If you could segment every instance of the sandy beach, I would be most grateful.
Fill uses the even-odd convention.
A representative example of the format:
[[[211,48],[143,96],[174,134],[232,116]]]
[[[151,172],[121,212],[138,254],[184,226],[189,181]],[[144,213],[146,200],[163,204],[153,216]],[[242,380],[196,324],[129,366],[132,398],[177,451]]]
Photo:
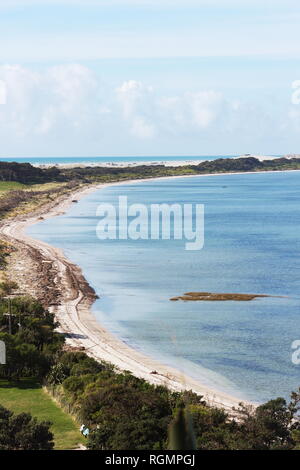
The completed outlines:
[[[161,166],[170,167],[195,166],[208,161],[213,161],[212,157],[203,159],[199,158],[182,160],[164,160],[164,157],[160,160],[152,160],[145,157],[145,160],[140,158],[135,161],[120,161],[116,162],[105,161],[105,158],[103,158],[103,162],[95,162],[91,160],[90,162],[84,161],[76,163],[58,163],[58,162],[51,164],[37,163],[32,165],[42,168],[47,168],[55,166],[55,167],[68,169],[77,168],[92,167],[115,168],[123,168],[127,167],[130,168],[142,165],[145,166]],[[248,158],[250,157],[255,158],[262,162],[265,161],[272,160],[279,157],[263,155],[239,155],[241,156],[231,157],[233,159],[244,158]],[[295,157],[295,155],[288,155],[284,157],[290,159]],[[217,158],[228,158],[225,156],[221,156]]]
[[[33,294],[49,291],[56,292],[52,297],[58,299],[50,304],[49,309],[55,314],[60,326],[60,330],[67,334],[67,344],[73,347],[82,348],[91,356],[98,360],[104,360],[110,362],[121,370],[128,370],[138,377],[143,378],[153,384],[167,386],[170,390],[179,391],[185,389],[191,390],[203,396],[209,404],[226,409],[229,412],[243,400],[219,391],[213,390],[196,380],[173,368],[166,366],[130,347],[100,325],[91,312],[91,306],[96,298],[95,293],[84,278],[80,268],[69,261],[62,251],[43,242],[32,238],[26,234],[26,230],[30,225],[40,222],[42,218],[47,218],[60,215],[65,212],[74,200],[78,200],[93,191],[99,190],[112,185],[121,185],[139,183],[150,179],[140,179],[122,182],[89,186],[73,193],[59,198],[30,216],[20,216],[16,218],[3,220],[0,226],[0,236],[12,242],[18,249],[18,254],[13,262],[11,277],[16,279],[20,287]],[[158,179],[183,178],[190,178],[216,175],[190,175],[186,176],[166,177]],[[41,268],[44,274],[44,285],[40,272]],[[225,173],[228,175],[237,173]]]

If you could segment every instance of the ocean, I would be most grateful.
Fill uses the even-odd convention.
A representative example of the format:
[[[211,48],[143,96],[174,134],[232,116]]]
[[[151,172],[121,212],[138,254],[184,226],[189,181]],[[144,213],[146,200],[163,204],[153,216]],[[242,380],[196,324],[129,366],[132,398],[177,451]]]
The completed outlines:
[[[29,235],[61,248],[69,259],[81,266],[85,276],[100,297],[93,306],[94,314],[101,323],[131,346],[198,379],[205,384],[241,398],[262,402],[278,396],[287,397],[300,386],[300,366],[292,362],[292,342],[300,339],[300,294],[299,290],[300,258],[300,172],[279,172],[251,174],[206,176],[200,177],[156,180],[108,187],[90,194],[75,204],[63,215],[40,222],[28,229]],[[205,245],[200,251],[186,251],[184,240],[99,240],[96,235],[96,227],[99,220],[95,213],[100,202],[117,204],[119,195],[128,197],[128,203],[181,203],[205,204]],[[225,292],[267,294],[275,297],[259,298],[249,302],[170,302],[170,298],[190,291]]]

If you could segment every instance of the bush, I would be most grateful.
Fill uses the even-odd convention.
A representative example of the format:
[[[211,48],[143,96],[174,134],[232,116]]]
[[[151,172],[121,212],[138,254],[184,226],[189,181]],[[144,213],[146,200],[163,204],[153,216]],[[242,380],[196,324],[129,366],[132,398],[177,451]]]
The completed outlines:
[[[16,415],[0,405],[0,450],[50,450],[54,448],[53,435],[49,429],[52,424],[49,422],[39,422],[29,414],[23,413]]]

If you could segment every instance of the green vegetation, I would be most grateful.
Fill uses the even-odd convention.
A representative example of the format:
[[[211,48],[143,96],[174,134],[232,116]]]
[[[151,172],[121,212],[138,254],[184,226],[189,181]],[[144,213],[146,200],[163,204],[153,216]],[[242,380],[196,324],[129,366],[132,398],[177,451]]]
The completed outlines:
[[[0,450],[53,450],[53,434],[49,431],[50,423],[47,421],[39,422],[28,413],[23,413],[16,415],[14,413],[0,405]]]
[[[169,427],[169,431],[168,450],[194,450],[197,448],[196,441],[193,424],[190,412],[182,404],[178,410],[176,415]]]
[[[78,447],[78,443],[85,444],[85,440],[79,432],[79,427],[70,416],[63,411],[48,395],[43,389],[40,383],[35,380],[29,379],[23,379],[17,382],[9,382],[5,380],[0,380],[0,404],[17,414],[26,412],[37,418],[40,421],[51,421],[50,430],[54,436],[55,449],[72,449]]]
[[[275,399],[255,409],[242,406],[235,412],[235,420],[223,410],[207,405],[203,398],[190,391],[175,393],[162,386],[155,386],[134,376],[129,372],[116,370],[111,364],[96,361],[83,352],[65,351],[65,336],[57,332],[58,325],[53,315],[36,300],[28,296],[18,297],[12,295],[17,286],[14,282],[3,279],[0,283],[0,340],[5,342],[7,350],[7,364],[0,366],[0,444],[0,449],[51,449],[54,432],[56,447],[61,449],[73,447],[84,441],[90,449],[115,450],[169,449],[234,450],[283,450],[300,449],[300,391],[292,394],[290,404],[282,398]],[[0,162],[0,182],[2,190],[0,217],[26,212],[84,184],[105,181],[118,181],[126,179],[176,175],[290,169],[300,169],[300,159],[284,159],[262,162],[254,158],[224,159],[183,167],[145,166],[126,168],[109,168],[39,169],[27,164]],[[7,257],[13,248],[0,241],[0,271],[5,272]],[[82,439],[73,418],[89,427],[91,433],[86,441]],[[26,186],[15,188],[15,182]],[[43,390],[42,385],[48,390],[49,395]],[[56,403],[50,398],[50,394],[56,399]],[[74,417],[67,415],[62,409]]]
[[[79,183],[72,182],[68,183],[54,183],[35,184],[24,186],[22,190],[10,190],[0,193],[0,219],[9,216],[17,216],[17,215],[29,213],[48,203],[53,202],[59,196],[70,192],[79,187]]]
[[[167,167],[163,165],[143,165],[128,167],[86,167],[64,168],[53,167],[45,169],[37,168],[28,163],[0,162],[0,182],[16,182],[27,185],[48,183],[51,182],[65,182],[76,181],[87,182],[116,181],[136,178],[134,179],[177,175],[200,174],[259,171],[300,169],[300,158],[279,158],[272,160],[261,161],[253,157],[233,159],[227,158],[222,158],[211,161],[204,161],[197,165],[188,165],[177,167]]]
[[[1,198],[1,193],[4,192],[12,190],[24,189],[22,188],[26,187],[25,185],[20,183],[11,181],[12,182],[6,181],[0,181],[0,196]]]
[[[76,425],[70,416],[63,412],[44,391],[41,384],[54,362],[56,353],[61,350],[64,343],[64,338],[61,334],[54,332],[57,325],[52,314],[48,312],[36,301],[29,297],[19,297],[8,300],[0,299],[0,339],[6,343],[7,364],[0,366],[0,404],[17,413],[30,413],[41,421],[48,420],[52,423],[51,429],[55,437],[55,448],[66,449],[77,447],[79,443],[84,441]],[[10,322],[8,318],[2,314],[11,311]]]
[[[205,161],[197,165],[188,165],[177,167],[167,167],[163,165],[143,165],[128,167],[91,167],[59,168],[55,167],[44,169],[35,167],[28,163],[0,162],[0,217],[4,217],[27,213],[41,206],[54,200],[59,195],[67,193],[84,185],[88,184],[114,182],[128,180],[170,176],[193,175],[234,172],[250,172],[288,170],[300,169],[300,158],[281,158],[273,160],[260,161],[252,156],[247,158],[227,159],[222,158],[212,161]]]
[[[6,269],[7,262],[7,258],[9,255],[13,250],[13,249],[11,246],[4,242],[0,240],[0,271],[4,271],[5,267]]]
[[[47,169],[43,169],[37,168],[28,163],[4,162],[0,162],[0,182],[18,182],[24,184],[45,183],[51,181],[56,181],[60,180],[60,173],[58,169],[54,168]]]
[[[57,448],[68,448],[80,442],[78,429],[70,416],[66,416],[42,389],[40,384],[43,383],[62,408],[73,416],[77,421],[89,427],[90,434],[86,442],[89,449],[119,450],[179,449],[195,448],[206,450],[218,449],[233,450],[240,449],[247,450],[295,449],[300,448],[300,424],[297,418],[300,408],[300,391],[293,394],[290,404],[280,397],[253,410],[242,406],[236,412],[236,419],[232,419],[225,411],[207,405],[203,398],[190,391],[179,393],[173,392],[162,386],[155,386],[142,379],[135,377],[128,371],[118,371],[109,363],[95,361],[83,352],[64,351],[64,336],[56,332],[57,324],[52,316],[39,302],[29,297],[19,297],[10,299],[11,323],[3,314],[7,312],[8,302],[5,298],[0,299],[0,339],[5,341],[7,348],[7,365],[0,365],[0,403],[16,413],[29,412],[30,416],[20,418],[25,427],[42,426],[43,436],[48,434],[49,424],[33,422],[30,415],[41,420],[49,419],[53,424],[50,429],[54,434]],[[45,441],[33,441],[37,449],[49,444],[49,439]],[[10,443],[17,448],[26,448],[28,442],[23,440],[18,443]]]
[[[47,311],[36,301],[29,297],[24,297],[8,300],[0,300],[0,340],[4,341],[6,345],[7,364],[0,367],[0,377],[8,379],[16,379],[35,376],[41,378],[47,374],[54,360],[55,353],[61,349],[64,339],[62,335],[55,332],[55,328],[58,326],[54,319],[54,316]],[[10,317],[4,314],[10,311]]]
[[[93,449],[116,450],[128,449],[133,450],[169,449],[234,450],[252,450],[295,449],[299,447],[300,425],[296,418],[300,409],[300,393],[294,393],[289,404],[282,397],[269,402],[255,409],[242,406],[236,411],[236,419],[231,419],[225,411],[207,405],[203,398],[190,391],[175,393],[162,386],[153,386],[144,380],[136,378],[128,372],[117,373],[110,364],[98,363],[81,352],[68,352],[61,355],[48,376],[48,383],[56,390],[61,399],[92,431],[88,440],[88,448]]]
[[[202,398],[188,392],[182,393],[173,393],[163,386],[156,387],[141,379],[136,378],[128,372],[117,373],[111,364],[97,362],[82,352],[66,352],[61,355],[47,379],[50,386],[55,387],[60,395],[82,422],[86,424],[92,431],[88,441],[88,448],[93,449],[102,449],[115,450],[128,449],[135,450],[166,449],[167,443],[168,427],[171,421],[178,402],[189,400],[190,395],[195,404],[204,405]],[[58,376],[57,369],[64,372]]]

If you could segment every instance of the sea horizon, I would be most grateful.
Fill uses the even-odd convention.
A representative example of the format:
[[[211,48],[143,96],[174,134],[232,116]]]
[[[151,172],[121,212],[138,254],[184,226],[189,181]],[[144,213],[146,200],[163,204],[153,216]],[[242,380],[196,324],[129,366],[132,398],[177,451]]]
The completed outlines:
[[[225,155],[220,154],[218,155],[207,155],[191,156],[187,155],[175,156],[170,155],[168,156],[97,156],[91,157],[87,156],[83,157],[9,157],[0,157],[0,161],[23,163],[30,163],[33,165],[63,165],[82,164],[86,165],[90,163],[94,164],[107,163],[116,163],[155,162],[173,162],[196,161],[215,160],[221,158],[237,158],[240,154]],[[275,158],[282,156],[280,155],[269,155]]]

